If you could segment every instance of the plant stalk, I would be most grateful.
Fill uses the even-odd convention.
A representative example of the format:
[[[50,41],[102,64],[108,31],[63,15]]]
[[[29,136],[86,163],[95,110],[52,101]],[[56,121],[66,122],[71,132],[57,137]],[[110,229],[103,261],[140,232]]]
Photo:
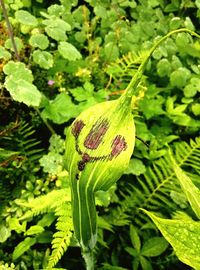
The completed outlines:
[[[147,64],[150,58],[157,47],[164,41],[172,35],[182,32],[184,32],[188,33],[193,36],[195,36],[200,39],[200,35],[186,28],[182,28],[170,32],[163,37],[157,42],[152,47],[147,54],[146,58],[143,60],[139,67],[126,88],[124,94],[119,98],[121,99],[120,103],[126,103],[130,104],[135,90],[137,87],[140,81]]]
[[[48,123],[48,121],[44,119],[41,115],[40,110],[36,107],[34,107],[34,108],[43,121],[47,128],[48,128],[52,135],[56,133],[52,126]]]
[[[94,261],[93,252],[89,250],[82,250],[82,255],[84,259],[86,266],[86,270],[94,270]]]
[[[8,31],[11,41],[14,51],[15,55],[17,60],[20,61],[20,57],[18,52],[16,44],[13,33],[12,27],[8,17],[7,11],[5,5],[4,0],[0,0],[0,4],[2,8],[3,13],[6,23]]]

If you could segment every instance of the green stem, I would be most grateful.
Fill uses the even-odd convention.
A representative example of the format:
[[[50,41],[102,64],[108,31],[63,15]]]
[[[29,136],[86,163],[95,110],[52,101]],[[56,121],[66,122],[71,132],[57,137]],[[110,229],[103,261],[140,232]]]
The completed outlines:
[[[140,81],[147,64],[150,58],[157,47],[164,41],[172,35],[182,32],[186,32],[200,39],[200,35],[186,28],[182,28],[170,32],[163,37],[156,43],[154,45],[148,52],[146,58],[143,60],[138,69],[132,78],[126,89],[124,93],[121,97],[121,104],[124,103],[130,103],[135,90],[137,87]]]
[[[7,26],[8,31],[11,41],[15,54],[16,57],[18,61],[20,61],[20,57],[18,52],[17,49],[17,48],[14,37],[11,24],[8,17],[6,8],[3,0],[0,0],[0,4],[2,8],[3,13]]]
[[[82,255],[85,261],[86,266],[86,270],[94,270],[94,261],[93,252],[88,250],[82,250]]]
[[[39,109],[36,107],[35,106],[35,111],[36,111],[43,121],[44,123],[47,127],[51,133],[52,135],[56,133],[53,128],[48,122],[48,121],[43,118],[41,114]]]

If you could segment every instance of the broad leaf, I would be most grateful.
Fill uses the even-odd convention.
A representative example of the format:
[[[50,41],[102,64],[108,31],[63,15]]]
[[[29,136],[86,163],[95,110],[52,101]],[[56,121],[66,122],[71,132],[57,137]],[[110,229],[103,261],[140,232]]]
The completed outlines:
[[[26,239],[25,237],[25,240],[19,243],[15,248],[12,257],[13,255],[13,260],[16,260],[17,259],[27,251],[29,250],[31,246],[32,246],[36,243],[36,239],[34,238],[27,237]]]
[[[168,246],[168,244],[166,240],[162,237],[152,237],[147,240],[142,248],[141,253],[144,256],[151,257],[158,256],[164,252]]]
[[[173,158],[171,157],[174,166],[174,170],[182,188],[189,202],[197,217],[200,219],[200,190],[195,186],[191,180],[183,171],[175,162]]]
[[[9,60],[11,57],[11,55],[4,47],[0,46],[0,59],[2,59]]]
[[[10,229],[9,229],[5,226],[3,224],[1,225],[0,226],[0,243],[2,243],[6,241],[11,235]]]
[[[75,117],[79,114],[79,110],[77,105],[76,105],[72,102],[70,97],[65,93],[60,93],[62,94],[57,95],[57,97],[46,106],[42,113],[42,116],[51,120],[55,123],[60,124],[66,122],[70,119]]]
[[[25,235],[36,235],[41,233],[45,230],[44,229],[42,226],[36,225],[31,226],[26,232]]]
[[[156,216],[152,213],[148,211],[143,209],[144,212],[150,217],[166,239],[172,246],[177,256],[181,261],[197,270],[200,270],[200,222],[193,221],[179,220],[172,220],[160,218]]]
[[[38,22],[36,18],[37,17],[35,17],[27,11],[23,10],[18,10],[17,12],[16,10],[15,16],[18,21],[22,24],[32,26],[37,26]]]
[[[38,64],[41,68],[48,69],[52,67],[53,65],[53,57],[49,52],[37,50],[33,52],[33,58],[34,62]]]
[[[33,47],[37,47],[41,49],[41,50],[45,50],[48,46],[49,45],[49,41],[46,35],[42,34],[36,34],[32,35],[29,41],[30,45]]]
[[[15,42],[18,53],[19,52],[23,49],[24,45],[21,39],[17,37],[14,37]],[[14,52],[13,44],[12,43],[10,38],[8,38],[5,42],[4,47],[5,45],[5,48],[10,50]]]
[[[82,58],[82,57],[79,51],[71,44],[67,42],[60,42],[60,44],[58,46],[58,50],[61,55],[66,59],[71,60],[69,61],[74,61]]]
[[[35,86],[29,82],[23,79],[18,79],[20,80],[13,79],[11,76],[7,78],[5,84],[6,89],[9,91],[12,97],[15,101],[22,102],[28,106],[39,106],[42,96],[41,94]]]
[[[12,78],[17,80],[22,79],[27,81],[31,83],[33,80],[33,76],[31,71],[26,67],[24,63],[19,62],[9,61],[5,66],[4,64],[3,70],[6,75],[8,75],[12,76]]]
[[[45,30],[48,35],[52,38],[58,41],[65,41],[67,38],[66,31],[70,31],[71,30],[71,26],[68,23],[61,19],[54,16],[50,17],[52,18],[43,21],[44,24],[46,25]]]
[[[142,161],[138,159],[134,158],[130,160],[129,165],[126,171],[125,170],[125,174],[141,175],[141,174],[145,173],[146,169],[146,168]]]

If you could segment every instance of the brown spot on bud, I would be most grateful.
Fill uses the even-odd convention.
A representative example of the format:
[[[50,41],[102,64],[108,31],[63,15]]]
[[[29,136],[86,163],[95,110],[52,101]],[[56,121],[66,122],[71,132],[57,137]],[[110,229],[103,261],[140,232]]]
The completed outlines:
[[[126,150],[127,148],[127,144],[124,137],[120,135],[117,135],[114,139],[112,143],[112,150],[110,156],[111,160],[114,157],[118,156],[121,152]]]
[[[75,121],[72,127],[72,133],[76,139],[77,139],[82,129],[85,125],[83,121],[82,120],[79,120]]]
[[[97,149],[103,138],[108,129],[109,125],[108,120],[104,119],[102,120],[98,120],[93,126],[86,138],[84,142],[84,146],[89,149]]]
[[[81,159],[78,163],[78,169],[81,171],[83,171],[85,167],[86,163],[89,163],[87,162],[91,161],[91,157],[86,153],[85,152],[82,156],[82,161]]]
[[[90,161],[91,157],[86,153],[85,152],[82,156],[82,160],[85,162],[86,162]]]

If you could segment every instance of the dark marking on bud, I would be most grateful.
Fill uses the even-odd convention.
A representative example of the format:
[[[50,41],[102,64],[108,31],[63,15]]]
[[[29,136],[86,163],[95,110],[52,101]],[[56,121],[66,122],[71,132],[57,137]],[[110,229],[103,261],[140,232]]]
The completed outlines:
[[[78,163],[78,167],[79,171],[83,171],[85,167],[86,163],[82,160],[81,159]]]
[[[85,125],[83,121],[82,120],[79,120],[75,121],[72,127],[72,133],[76,139],[77,139],[81,131]]]
[[[91,150],[97,149],[109,127],[109,124],[107,119],[102,119],[104,120],[98,120],[93,126],[86,138],[84,142],[84,146],[89,149],[93,149]]]
[[[127,144],[124,137],[120,135],[117,135],[114,139],[112,143],[112,150],[110,155],[110,159],[114,158],[112,157],[117,157],[121,152],[126,150],[127,148]]]
[[[83,171],[85,167],[86,163],[88,163],[91,159],[91,157],[86,153],[85,152],[82,156],[82,161],[81,159],[78,163],[78,167],[79,171]]]

